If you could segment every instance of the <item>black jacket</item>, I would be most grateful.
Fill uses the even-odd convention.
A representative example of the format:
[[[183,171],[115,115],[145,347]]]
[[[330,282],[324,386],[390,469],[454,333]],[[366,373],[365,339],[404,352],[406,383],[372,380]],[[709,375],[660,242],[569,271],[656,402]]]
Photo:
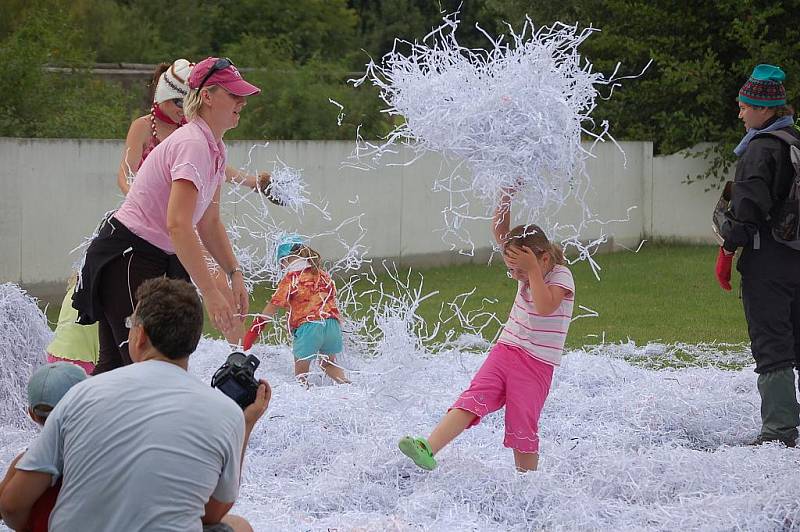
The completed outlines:
[[[722,232],[725,249],[732,251],[739,247],[743,248],[737,267],[743,277],[778,279],[800,279],[800,252],[775,241],[772,236],[769,220],[788,194],[794,177],[794,172],[791,164],[789,145],[770,135],[760,135],[752,139],[736,166],[735,181],[731,197],[731,222]],[[800,134],[793,128],[784,128],[796,137],[800,139]]]
[[[72,297],[72,305],[78,312],[77,324],[87,325],[97,322],[104,315],[99,292],[100,280],[104,268],[111,261],[124,256],[129,252],[133,252],[154,264],[160,264],[166,276],[170,278],[190,281],[190,277],[175,254],[169,254],[130,231],[127,227],[112,216],[101,227],[97,235],[89,245],[81,272],[81,282]]]

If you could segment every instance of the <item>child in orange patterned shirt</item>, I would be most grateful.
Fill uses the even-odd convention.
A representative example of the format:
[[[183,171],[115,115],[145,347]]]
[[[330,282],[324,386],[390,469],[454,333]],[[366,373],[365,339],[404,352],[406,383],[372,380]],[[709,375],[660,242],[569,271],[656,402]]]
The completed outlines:
[[[321,255],[296,238],[277,246],[277,257],[285,273],[270,301],[260,315],[256,317],[243,342],[244,350],[250,348],[270,318],[281,308],[287,309],[289,330],[293,337],[292,349],[295,361],[295,375],[302,384],[307,384],[306,377],[310,368],[311,361],[320,355],[320,367],[337,384],[349,383],[341,367],[336,364],[336,355],[342,351],[342,339],[335,285],[329,274],[320,268]]]

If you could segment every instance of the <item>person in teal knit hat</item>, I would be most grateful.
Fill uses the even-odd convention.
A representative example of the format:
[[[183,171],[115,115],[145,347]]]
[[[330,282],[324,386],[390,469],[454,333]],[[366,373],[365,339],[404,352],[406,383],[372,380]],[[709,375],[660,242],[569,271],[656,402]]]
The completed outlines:
[[[786,105],[786,95],[783,83],[785,80],[785,74],[781,68],[777,66],[766,64],[759,64],[754,69],[749,79],[742,87],[739,92],[738,101],[757,107],[774,107]]]
[[[736,250],[742,251],[736,267],[741,274],[741,296],[758,377],[758,388],[761,398],[761,429],[755,445],[774,440],[792,448],[796,445],[800,420],[800,406],[796,397],[794,368],[800,364],[800,250],[776,239],[773,230],[782,219],[781,208],[786,201],[794,180],[794,170],[790,157],[790,145],[796,143],[800,146],[800,133],[794,126],[794,111],[787,101],[784,85],[786,75],[779,66],[759,63],[739,91],[738,98],[739,116],[747,132],[733,151],[738,157],[730,207],[720,233],[724,240],[717,259],[716,274],[720,286],[725,290],[731,290],[731,266]]]

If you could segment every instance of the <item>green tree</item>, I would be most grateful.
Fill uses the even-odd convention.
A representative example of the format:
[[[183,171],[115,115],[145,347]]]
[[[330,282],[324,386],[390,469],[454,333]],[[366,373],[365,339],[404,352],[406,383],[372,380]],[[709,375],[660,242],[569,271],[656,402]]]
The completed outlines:
[[[346,63],[314,58],[301,65],[292,59],[293,47],[286,39],[271,39],[246,35],[241,42],[229,48],[226,53],[246,65],[259,65],[246,73],[246,78],[262,88],[262,94],[248,99],[248,103],[239,126],[228,134],[226,138],[253,139],[344,139],[351,140],[355,138],[357,126],[361,125],[361,135],[370,139],[385,133],[389,128],[385,116],[380,113],[377,91],[370,87],[353,88],[347,81],[349,74]],[[339,109],[329,101],[330,98],[344,106],[345,117],[341,126],[336,125]]]
[[[459,30],[459,40],[462,45],[470,47],[485,46],[486,40],[474,26],[479,22],[478,16],[483,13],[485,0],[471,0],[467,3],[460,0],[440,0],[435,2],[428,0],[350,0],[351,7],[358,13],[359,21],[358,29],[362,48],[368,52],[376,61],[392,49],[396,38],[412,42],[421,40],[435,28],[441,25],[443,16],[458,11],[461,24]]]
[[[74,137],[113,138],[123,136],[129,115],[130,99],[118,86],[91,78],[88,68],[94,61],[94,53],[82,46],[83,38],[81,31],[73,26],[66,11],[56,3],[42,0],[34,0],[20,15],[12,30],[0,43],[0,62],[3,66],[3,75],[0,79],[0,91],[4,96],[0,104],[0,135],[18,137]],[[73,69],[71,73],[49,73],[43,67],[48,64],[59,64]]]
[[[82,29],[81,35],[82,47],[93,51],[97,62],[103,62],[158,62],[155,58],[160,55],[145,55],[149,51],[159,51],[164,48],[155,26],[150,21],[141,19],[131,7],[114,0],[73,0],[67,4],[67,15],[73,26]]]
[[[711,170],[702,177],[720,176],[733,160],[732,148],[745,132],[737,118],[736,95],[753,67],[759,63],[779,64],[788,72],[787,89],[790,95],[800,95],[800,31],[796,16],[800,2],[794,1],[779,3],[762,1],[700,0],[690,3],[674,0],[571,0],[554,3],[535,3],[518,0],[499,0],[487,4],[483,11],[484,17],[497,20],[503,18],[519,24],[527,13],[538,25],[549,25],[558,20],[601,29],[584,43],[583,54],[603,73],[612,73],[618,61],[622,63],[621,74],[635,74],[652,58],[652,66],[637,80],[625,80],[610,99],[599,103],[595,117],[611,121],[613,134],[619,139],[653,140],[656,153],[673,153],[701,142],[715,143],[701,154],[711,160]]]

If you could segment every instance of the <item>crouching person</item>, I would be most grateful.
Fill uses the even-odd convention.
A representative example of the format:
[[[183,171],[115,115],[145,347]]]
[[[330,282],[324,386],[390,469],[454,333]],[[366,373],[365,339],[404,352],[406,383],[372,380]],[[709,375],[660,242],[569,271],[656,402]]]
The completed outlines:
[[[202,306],[194,288],[184,281],[159,278],[144,282],[137,292],[138,304],[127,321],[132,364],[97,376],[72,387],[49,415],[43,431],[16,465],[17,471],[0,497],[0,510],[9,527],[23,529],[34,502],[56,480],[61,479],[61,490],[50,518],[50,530],[68,531],[251,531],[246,520],[227,514],[237,498],[243,456],[251,431],[268,406],[271,392],[266,381],[261,381],[255,402],[243,411],[235,402],[188,373],[188,360],[200,340],[203,318]]]
[[[31,377],[27,385],[28,405],[28,415],[39,427],[43,427],[49,414],[70,388],[76,384],[86,379],[86,373],[78,366],[65,361],[61,361],[47,364],[38,368]],[[34,503],[29,514],[25,530],[29,532],[47,532],[49,517],[57,498],[60,488],[60,482],[48,488]],[[0,497],[17,472],[16,465],[25,453],[21,453],[11,463],[3,479],[0,483]]]

